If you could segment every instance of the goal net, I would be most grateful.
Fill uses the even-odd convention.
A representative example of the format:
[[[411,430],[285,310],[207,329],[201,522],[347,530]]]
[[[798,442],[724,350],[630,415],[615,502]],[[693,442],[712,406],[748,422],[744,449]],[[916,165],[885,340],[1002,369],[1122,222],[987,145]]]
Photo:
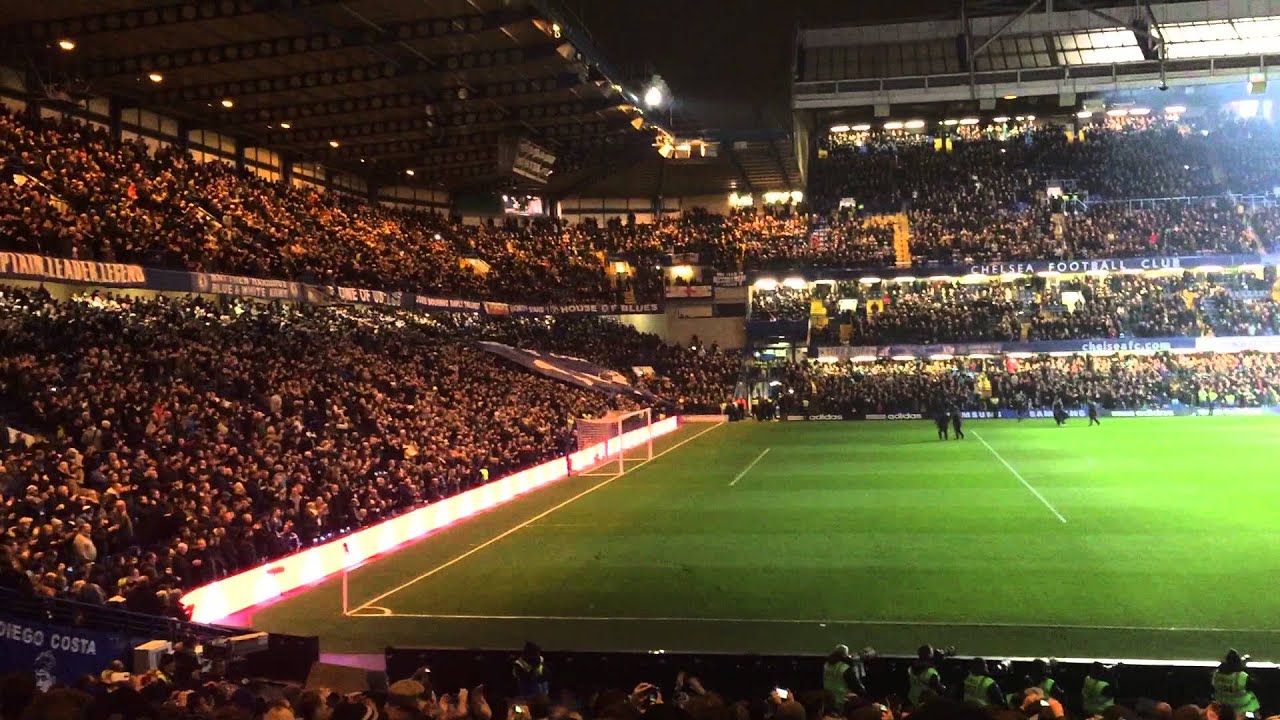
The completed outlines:
[[[653,458],[652,414],[649,408],[639,410],[610,412],[602,418],[580,418],[576,420],[578,444],[577,449],[583,452],[599,445],[599,450],[587,462],[586,466],[572,468],[573,473],[581,475],[612,475],[621,473]]]

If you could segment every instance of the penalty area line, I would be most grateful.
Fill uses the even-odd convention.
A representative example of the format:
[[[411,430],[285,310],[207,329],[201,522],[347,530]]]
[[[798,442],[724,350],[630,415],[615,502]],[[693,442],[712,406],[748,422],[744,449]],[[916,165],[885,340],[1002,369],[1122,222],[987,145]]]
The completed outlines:
[[[671,447],[634,466],[593,485],[585,490],[482,543],[461,554],[382,594],[351,610],[348,614],[353,615],[398,592],[420,581],[428,578],[528,526],[564,507],[680,447],[725,424],[721,421],[677,443]],[[392,614],[385,617],[404,616],[397,614]]]
[[[729,483],[730,487],[734,486],[767,454],[768,454],[771,448],[766,448],[745,468]]]
[[[1004,465],[1020,482],[1031,493],[1064,524],[1067,524],[1067,519],[1033,486],[1008,462],[974,429],[973,433],[992,455]]]

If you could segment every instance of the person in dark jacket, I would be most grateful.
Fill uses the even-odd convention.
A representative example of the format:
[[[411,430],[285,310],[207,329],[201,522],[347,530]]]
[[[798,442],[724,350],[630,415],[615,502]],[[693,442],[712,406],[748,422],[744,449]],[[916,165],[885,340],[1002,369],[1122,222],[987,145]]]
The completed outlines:
[[[549,695],[549,685],[546,673],[545,663],[538,645],[530,641],[526,643],[520,655],[513,663],[513,674],[516,685],[516,696],[522,698],[530,698]]]

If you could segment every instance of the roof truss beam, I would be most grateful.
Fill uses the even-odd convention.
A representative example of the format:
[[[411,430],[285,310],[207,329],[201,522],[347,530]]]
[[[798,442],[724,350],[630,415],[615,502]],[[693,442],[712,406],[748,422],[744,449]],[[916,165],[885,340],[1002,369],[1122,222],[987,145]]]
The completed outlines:
[[[428,104],[447,98],[460,98],[458,87],[438,91],[418,91],[330,100],[307,103],[261,107],[235,111],[226,116],[230,124],[239,125],[342,116],[360,113],[415,109],[422,112]],[[555,77],[536,78],[519,83],[525,91],[521,94],[514,94],[516,83],[496,83],[466,88],[463,98],[450,101],[450,107],[464,107],[482,103],[495,103],[506,107],[517,103],[527,104],[545,97],[547,93],[580,86],[580,80],[577,75],[567,74]]]
[[[273,132],[267,133],[267,143],[328,143],[334,140],[394,134],[437,132],[444,128],[465,128],[471,132],[505,124],[509,115],[500,108],[392,120],[378,120],[335,125],[327,127]],[[530,127],[544,127],[557,124],[593,120],[597,113],[617,107],[608,99],[593,102],[579,101],[534,107],[541,111],[518,119]],[[520,108],[523,112],[533,108]]]
[[[286,57],[312,53],[381,45],[409,41],[423,37],[472,35],[513,22],[532,18],[527,11],[502,11],[448,19],[424,20],[391,25],[381,32],[370,28],[325,31],[209,46],[178,51],[146,53],[114,58],[93,58],[83,63],[79,71],[84,77],[97,78],[155,72],[177,71],[181,69]],[[422,62],[438,68],[454,70],[498,64],[497,56],[511,54],[510,50],[469,52],[440,56]]]
[[[60,38],[81,38],[94,35],[242,17],[262,13],[299,10],[318,6],[338,4],[344,0],[204,0],[200,2],[182,2],[147,8],[103,12],[0,26],[0,42],[8,44],[35,44],[51,42]]]

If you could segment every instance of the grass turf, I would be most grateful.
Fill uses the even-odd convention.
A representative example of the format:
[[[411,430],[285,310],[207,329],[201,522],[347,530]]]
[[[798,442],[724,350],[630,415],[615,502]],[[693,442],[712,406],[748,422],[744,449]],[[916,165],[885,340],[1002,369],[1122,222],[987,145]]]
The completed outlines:
[[[1061,657],[1214,658],[1228,645],[1263,654],[1280,635],[1280,600],[1268,583],[1280,573],[1280,453],[1280,417],[1111,419],[1091,429],[1078,419],[1061,429],[1049,421],[970,421],[965,441],[938,442],[930,422],[687,425],[656,448],[671,451],[617,479],[574,477],[507,504],[353,571],[349,581],[352,607],[375,600],[357,616],[341,616],[340,580],[331,580],[259,610],[249,621],[264,630],[320,635],[325,651],[380,651],[385,645],[513,648],[531,637],[554,649],[816,653],[839,642],[902,654],[927,641],[985,655],[1055,655]],[[587,490],[591,491],[495,541],[497,537]]]

